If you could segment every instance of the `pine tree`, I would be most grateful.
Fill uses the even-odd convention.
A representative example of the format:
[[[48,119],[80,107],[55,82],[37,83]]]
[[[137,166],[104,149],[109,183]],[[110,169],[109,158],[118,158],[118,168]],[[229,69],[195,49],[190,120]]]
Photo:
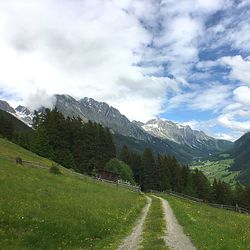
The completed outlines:
[[[54,156],[53,149],[49,143],[49,139],[45,129],[43,128],[39,128],[34,132],[33,136],[32,143],[30,147],[32,151],[42,156],[50,159],[54,159]]]
[[[140,154],[138,154],[133,152],[131,153],[130,154],[130,166],[133,172],[135,181],[140,185],[142,185],[142,179],[143,173],[142,164],[142,160]]]
[[[123,146],[120,153],[119,158],[121,160],[127,164],[129,165],[130,163],[130,153],[128,149],[127,145],[123,145]]]
[[[155,161],[152,152],[150,148],[146,148],[144,151],[142,158],[143,176],[142,186],[143,190],[148,190],[153,189],[155,183],[153,182],[155,181],[154,179]]]
[[[157,168],[159,172],[158,174],[158,178],[159,182],[158,183],[159,187],[159,191],[163,191],[168,190],[171,188],[170,183],[170,172],[168,164],[168,160],[167,157],[164,157],[159,154],[158,153],[157,160]]]
[[[6,117],[0,117],[0,135],[1,135],[6,138],[10,140],[11,139],[12,139],[14,131],[13,126],[10,120],[5,118]]]
[[[210,199],[211,195],[211,191],[210,184],[208,180],[204,174],[200,171],[197,169],[195,169],[194,178],[194,183],[196,188],[196,192],[198,196],[198,198],[205,200],[203,201],[208,201]]]

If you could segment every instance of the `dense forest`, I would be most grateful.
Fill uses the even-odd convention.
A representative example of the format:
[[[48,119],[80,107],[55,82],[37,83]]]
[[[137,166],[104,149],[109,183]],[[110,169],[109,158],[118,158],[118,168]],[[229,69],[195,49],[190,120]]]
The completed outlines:
[[[158,154],[156,158],[153,155],[151,149],[147,148],[142,155],[129,151],[128,147],[124,146],[120,153],[119,158],[130,166],[131,166],[136,182],[140,184],[143,190],[148,190],[152,189],[158,191],[170,190],[185,194],[202,199],[206,202],[212,202],[222,204],[234,205],[238,204],[240,206],[250,209],[250,186],[245,187],[238,183],[235,189],[232,189],[229,184],[215,179],[212,186],[204,174],[197,169],[191,171],[187,165],[180,165],[173,156],[167,156]]]
[[[0,135],[2,135],[8,139],[12,139],[15,132],[16,133],[17,133],[21,131],[31,131],[32,129],[22,122],[12,115],[7,112],[0,110]]]
[[[205,175],[199,170],[190,170],[187,165],[180,165],[174,156],[164,155],[159,154],[155,156],[150,148],[146,148],[142,154],[136,153],[130,150],[125,144],[117,155],[112,135],[109,129],[93,122],[83,123],[80,118],[66,118],[59,112],[55,109],[51,110],[47,109],[42,113],[35,112],[33,124],[33,129],[17,130],[13,129],[15,125],[12,120],[0,116],[0,134],[27,149],[52,160],[66,167],[82,173],[91,175],[98,169],[104,169],[116,172],[124,179],[131,183],[135,182],[140,185],[143,191],[155,190],[160,191],[171,190],[202,199],[208,202],[214,202],[224,204],[237,205],[250,209],[250,187],[243,187],[239,183],[235,189],[231,189],[229,185],[219,180],[214,180],[213,184],[211,185]],[[116,155],[119,159],[115,159]]]
[[[95,169],[102,168],[110,159],[114,158],[116,153],[111,134],[108,128],[103,128],[100,124],[89,122],[84,124],[80,118],[66,118],[59,112],[56,109],[52,110],[47,109],[42,113],[35,112],[35,114],[33,126],[35,130],[31,132],[18,133],[14,135],[14,141],[18,144],[40,155],[53,160],[66,167],[71,168],[79,172],[89,174]]]

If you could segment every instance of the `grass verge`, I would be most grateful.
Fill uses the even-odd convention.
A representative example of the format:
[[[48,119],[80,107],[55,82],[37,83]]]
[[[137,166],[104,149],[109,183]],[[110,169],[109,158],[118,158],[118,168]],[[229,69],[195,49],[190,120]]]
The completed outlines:
[[[156,198],[153,196],[151,196],[152,200],[152,203],[145,222],[143,233],[143,239],[140,245],[139,249],[150,250],[154,249],[155,250],[165,250],[169,249],[165,246],[165,243],[163,237],[165,233],[165,227],[166,229],[162,205],[160,199]]]
[[[250,249],[250,216],[208,206],[204,204],[191,202],[167,195],[161,195],[162,197],[167,199],[171,206],[179,222],[184,228],[185,232],[190,236],[195,244],[200,250],[204,249],[215,250],[234,250],[238,249],[243,250]]]
[[[1,192],[0,199],[0,249],[96,249],[116,249],[125,236],[130,232],[145,203],[145,198],[138,194],[123,188],[117,188],[116,186],[94,181],[88,178],[82,180],[75,177],[70,176],[65,173],[61,175],[57,175],[50,173],[46,169],[32,168],[15,164],[9,157],[20,155],[23,159],[38,162],[48,163],[48,167],[51,166],[51,161],[37,156],[7,141],[0,139],[0,188]]]

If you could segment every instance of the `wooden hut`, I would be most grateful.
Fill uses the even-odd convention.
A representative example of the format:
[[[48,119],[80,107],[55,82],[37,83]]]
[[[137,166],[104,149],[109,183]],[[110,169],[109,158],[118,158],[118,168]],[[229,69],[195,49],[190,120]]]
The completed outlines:
[[[98,178],[110,181],[117,182],[120,176],[119,174],[109,171],[105,170],[98,170],[97,173],[97,178]]]

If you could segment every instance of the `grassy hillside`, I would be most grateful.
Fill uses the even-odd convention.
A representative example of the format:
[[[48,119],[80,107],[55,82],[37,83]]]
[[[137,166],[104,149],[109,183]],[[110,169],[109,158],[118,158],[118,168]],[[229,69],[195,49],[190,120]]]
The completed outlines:
[[[191,202],[167,195],[161,195],[168,200],[180,224],[184,226],[184,231],[188,234],[197,247],[201,250],[205,249],[214,250],[237,250],[235,249],[245,250],[250,249],[250,216],[212,207],[203,204]]]
[[[239,171],[232,171],[231,172],[230,167],[233,163],[233,159],[225,159],[221,160],[213,161],[208,160],[196,163],[196,164],[190,167],[190,168],[194,169],[197,168],[203,172],[209,180],[211,182],[213,182],[214,178],[219,179],[233,186],[235,185],[237,181],[237,177],[239,173]]]
[[[249,132],[245,134],[239,139],[234,143],[234,146],[231,152],[231,153],[235,160],[233,166],[232,164],[232,169],[235,170],[241,170],[241,172],[238,178],[243,184],[250,184],[250,132]]]
[[[111,185],[94,181],[89,178],[79,179],[68,175],[61,169],[64,175],[57,175],[50,173],[45,169],[41,169],[24,166],[16,165],[13,160],[16,155],[20,155],[25,160],[44,163],[51,167],[52,162],[23,149],[5,140],[0,139],[0,188],[1,192],[0,201],[0,249],[87,249],[115,249],[133,226],[136,219],[145,203],[145,199],[140,195],[131,191]]]

